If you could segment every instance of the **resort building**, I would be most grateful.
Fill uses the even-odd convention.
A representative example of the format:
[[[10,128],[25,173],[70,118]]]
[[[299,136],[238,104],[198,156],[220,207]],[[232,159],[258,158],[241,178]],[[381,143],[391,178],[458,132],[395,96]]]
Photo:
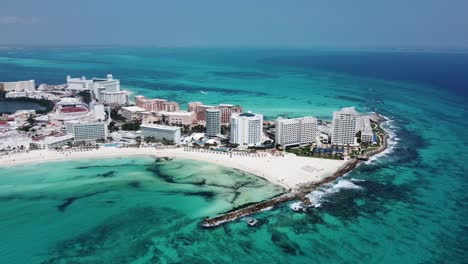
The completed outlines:
[[[145,138],[149,137],[153,137],[157,140],[162,141],[164,140],[172,142],[175,144],[179,144],[181,140],[181,128],[179,127],[170,126],[153,124],[142,124],[141,126],[141,130],[144,137]]]
[[[332,144],[341,145],[354,145],[355,143],[356,125],[356,121],[358,113],[356,111],[354,107],[350,107],[346,108],[343,108],[339,111],[333,112],[332,133]]]
[[[230,143],[234,144],[238,144],[241,146],[251,146],[260,145],[262,142],[262,133],[263,115],[255,114],[248,112],[247,113],[237,114],[233,114],[231,117],[231,128]]]
[[[361,133],[360,139],[362,143],[372,143],[373,141],[373,132],[370,120],[368,116],[358,116],[356,122],[356,131],[360,131]]]
[[[168,101],[164,99],[149,99],[144,96],[138,95],[140,96],[135,96],[135,102],[138,107],[146,109],[148,111],[154,112],[161,111],[172,112],[176,112],[180,110],[179,103],[175,102]]]
[[[203,124],[206,122],[206,110],[209,109],[214,108],[214,106],[204,105],[200,102],[191,102],[187,105],[189,106],[188,111],[192,111],[195,112],[197,122]]]
[[[141,120],[142,118],[142,113],[147,112],[147,110],[143,108],[136,106],[129,106],[127,107],[122,107],[120,110],[121,115],[127,119],[130,120]]]
[[[120,89],[120,80],[114,79],[112,75],[108,74],[106,79],[94,78],[91,80],[86,79],[86,77],[76,78],[72,78],[71,76],[67,76],[67,88],[64,89],[67,91],[74,92],[89,91],[93,93],[95,98],[100,102],[104,104],[116,106],[124,105],[128,104],[128,92]]]
[[[67,135],[46,137],[41,139],[35,139],[30,143],[30,147],[34,149],[52,149],[59,148],[63,146],[73,142],[74,135],[68,134]]]
[[[67,121],[65,125],[67,133],[74,135],[75,141],[93,141],[101,139],[107,139],[108,132],[106,123],[102,122],[89,122],[71,121]]]
[[[216,137],[216,136],[221,134],[221,113],[220,109],[212,108],[206,110],[206,135],[209,137]]]
[[[115,106],[119,106],[128,104],[128,92],[124,90],[121,90],[120,85],[120,80],[112,78],[114,77],[110,74],[108,74],[106,79],[93,78],[93,92],[96,99],[100,102],[108,105]]]
[[[295,145],[300,145],[309,144],[315,141],[318,132],[317,127],[317,118],[310,116],[305,117],[289,119],[278,119],[276,122],[276,130],[275,135],[276,143],[284,147]]]
[[[157,112],[142,112],[142,124],[151,123],[159,123],[171,125],[192,125],[196,123],[195,116],[195,112],[180,111],[174,112],[161,111]]]
[[[94,116],[95,120],[103,121],[106,120],[105,108],[103,104],[96,102],[91,102],[90,105],[90,109]]]
[[[35,81],[33,80],[27,80],[27,81],[7,82],[0,82],[0,91],[8,91],[6,92],[14,91],[18,92],[29,91],[35,91],[36,87],[35,86]]]
[[[77,98],[70,98],[66,97],[68,98],[63,98],[56,104],[54,113],[50,113],[50,120],[64,121],[75,120],[79,120],[88,118],[92,118],[92,116],[88,109],[85,107],[84,103]]]
[[[66,86],[65,90],[75,92],[87,91],[91,91],[93,88],[93,80],[87,80],[85,76],[83,76],[80,78],[72,78],[69,74],[66,78],[67,88]]]
[[[243,108],[241,106],[229,104],[221,104],[217,107],[220,109],[221,115],[221,123],[222,125],[226,125],[230,123],[230,118],[232,114],[239,114],[243,112]]]

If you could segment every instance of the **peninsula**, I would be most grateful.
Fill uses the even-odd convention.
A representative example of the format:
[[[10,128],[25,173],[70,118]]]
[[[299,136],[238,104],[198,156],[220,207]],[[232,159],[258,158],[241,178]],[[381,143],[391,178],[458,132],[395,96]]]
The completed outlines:
[[[359,162],[384,150],[387,145],[387,135],[380,125],[386,120],[377,114],[361,115],[352,107],[344,108],[333,113],[333,121],[320,120],[312,116],[292,118],[280,117],[272,121],[264,120],[263,115],[243,110],[242,106],[229,104],[207,105],[200,102],[189,102],[187,111],[181,110],[179,103],[156,98],[152,99],[135,95],[135,104],[128,99],[129,92],[120,89],[120,81],[109,74],[106,79],[96,78],[91,79],[66,77],[66,84],[51,85],[42,84],[36,89],[33,81],[28,81],[29,86],[13,82],[1,85],[5,98],[41,98],[53,103],[53,108],[43,115],[29,109],[1,115],[0,120],[0,166],[14,166],[26,163],[49,162],[75,159],[117,157],[140,155],[197,160],[244,171],[265,179],[272,183],[283,187],[285,193],[270,200],[246,206],[203,221],[202,226],[213,227],[272,207],[280,203],[294,199],[303,200],[306,206],[314,202],[305,200],[305,194],[325,183],[332,181],[353,169]]]

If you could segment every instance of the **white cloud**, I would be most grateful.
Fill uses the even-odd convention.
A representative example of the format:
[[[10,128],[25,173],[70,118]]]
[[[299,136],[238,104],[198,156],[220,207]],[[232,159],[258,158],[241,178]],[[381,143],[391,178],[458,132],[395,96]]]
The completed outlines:
[[[38,24],[40,21],[41,20],[37,17],[30,17],[10,16],[0,16],[0,25],[15,25],[13,24],[20,25],[29,25]]]

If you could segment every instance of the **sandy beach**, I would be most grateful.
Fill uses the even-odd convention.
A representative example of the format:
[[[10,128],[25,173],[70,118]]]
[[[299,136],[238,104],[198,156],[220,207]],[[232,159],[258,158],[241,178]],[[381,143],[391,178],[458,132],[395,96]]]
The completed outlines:
[[[146,148],[126,148],[104,147],[99,149],[84,151],[71,151],[59,152],[51,150],[36,150],[26,153],[17,153],[0,157],[0,166],[14,166],[31,163],[63,161],[79,159],[102,158],[123,157],[127,156],[148,155],[159,157],[170,157],[178,159],[188,159],[211,163],[248,172],[263,178],[286,189],[296,189],[303,185],[318,182],[331,175],[344,165],[346,161],[301,157],[290,154],[283,156],[259,155],[235,154],[231,155],[226,153],[202,151],[189,151],[183,148],[168,148],[164,149]]]

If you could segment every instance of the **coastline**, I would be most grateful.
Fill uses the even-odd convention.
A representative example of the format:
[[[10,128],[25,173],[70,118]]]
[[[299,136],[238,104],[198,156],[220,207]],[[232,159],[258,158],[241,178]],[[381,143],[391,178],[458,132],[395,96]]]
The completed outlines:
[[[143,156],[164,157],[169,157],[181,159],[187,159],[210,163],[250,173],[267,180],[273,184],[279,185],[286,190],[297,189],[301,186],[308,183],[316,183],[333,174],[345,161],[313,159],[291,155],[280,156],[239,154],[231,156],[227,153],[211,151],[188,151],[183,148],[151,148],[147,147],[137,148],[127,148],[101,147],[103,148],[85,151],[64,151],[60,152],[51,150],[36,150],[25,153],[17,153],[0,157],[0,167],[5,166],[15,166],[34,163],[67,161],[74,160],[96,158],[113,158],[129,156]]]
[[[129,148],[103,147],[99,149],[76,151],[33,150],[29,152],[17,153],[0,157],[0,166],[17,166],[23,164],[66,161],[95,158],[115,158],[129,156],[151,156],[155,158],[168,157],[179,159],[186,159],[210,163],[247,172],[284,188],[284,193],[270,199],[253,204],[238,207],[214,217],[205,219],[201,225],[206,228],[215,227],[227,222],[265,210],[272,208],[276,205],[295,199],[302,200],[308,203],[306,195],[324,184],[331,182],[353,170],[361,161],[354,158],[346,161],[340,160],[315,159],[288,154],[280,156],[273,156],[269,154],[255,154],[237,153],[231,154],[224,152],[171,147],[157,148],[151,147]],[[378,149],[365,153],[369,157],[374,156],[388,149],[388,131],[385,132],[382,145]],[[388,120],[380,115],[379,126]]]

